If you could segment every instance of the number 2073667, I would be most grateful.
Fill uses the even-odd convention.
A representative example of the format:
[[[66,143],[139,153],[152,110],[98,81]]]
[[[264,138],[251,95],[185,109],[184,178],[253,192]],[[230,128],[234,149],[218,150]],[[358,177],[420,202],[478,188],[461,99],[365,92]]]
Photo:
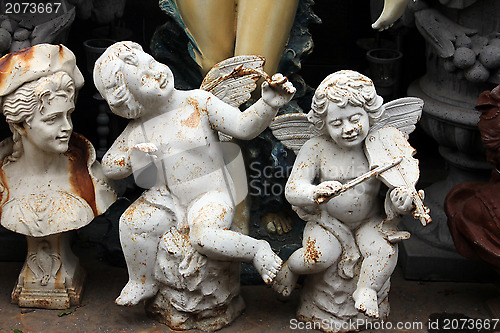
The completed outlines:
[[[3,7],[4,11],[3,15],[4,14],[47,14],[58,13],[60,9],[62,2],[47,2],[43,3],[29,2],[5,2]]]

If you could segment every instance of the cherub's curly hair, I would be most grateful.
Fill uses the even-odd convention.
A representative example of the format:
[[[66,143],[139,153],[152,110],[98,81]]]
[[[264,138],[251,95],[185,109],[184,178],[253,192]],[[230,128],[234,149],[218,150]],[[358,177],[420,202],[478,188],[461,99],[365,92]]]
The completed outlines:
[[[347,70],[343,70],[331,74],[323,80],[316,90],[313,99],[311,109],[307,116],[309,121],[317,128],[321,130],[324,128],[327,107],[329,102],[334,102],[341,108],[345,108],[348,104],[355,106],[362,107],[367,113],[370,119],[371,125],[383,113],[383,98],[377,94],[372,80],[365,76],[355,71]]]
[[[134,42],[124,41],[126,42],[118,42],[109,47],[96,62],[94,69],[93,76],[95,84],[99,92],[106,100],[110,107],[112,112],[121,116],[128,118],[135,118],[141,113],[143,106],[136,100],[127,87],[123,77],[122,70],[126,63],[137,65],[136,51],[143,51],[142,47],[138,44]]]
[[[35,112],[39,112],[43,114],[43,103],[49,101],[57,96],[63,96],[75,102],[76,96],[75,85],[71,77],[65,72],[58,72],[24,84],[2,99],[2,110],[10,129],[13,134],[13,153],[8,157],[8,161],[16,161],[23,153],[23,148],[18,127],[25,123],[29,126],[34,116]]]

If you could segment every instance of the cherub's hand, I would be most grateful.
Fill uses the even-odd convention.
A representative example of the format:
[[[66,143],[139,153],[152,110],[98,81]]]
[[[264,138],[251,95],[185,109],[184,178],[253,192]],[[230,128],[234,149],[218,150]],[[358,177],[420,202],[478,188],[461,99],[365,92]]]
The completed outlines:
[[[391,201],[395,208],[398,213],[402,215],[407,214],[413,207],[413,202],[412,197],[408,188],[404,187],[399,187],[392,189],[390,193],[390,197]]]
[[[152,155],[152,153],[154,153],[158,151],[158,150],[157,146],[153,143],[139,143],[141,144],[137,144],[131,147],[132,150],[136,150],[141,151],[148,154]]]
[[[128,153],[133,170],[134,169],[137,170],[142,168],[158,158],[157,154],[158,150],[157,146],[153,143],[142,143],[132,146]]]
[[[295,87],[289,82],[287,78],[281,74],[278,73],[273,75],[270,82],[264,81],[262,85],[262,98],[265,103],[274,108],[283,106],[287,104],[293,97],[296,91]]]
[[[336,181],[325,181],[316,186],[316,187],[313,193],[313,200],[317,202],[319,201],[317,200],[324,201],[320,199],[322,198],[325,199],[336,195],[338,191],[340,191],[341,190],[343,185],[340,182]]]
[[[154,159],[158,158],[157,157],[156,153],[158,150],[157,146],[153,143],[139,143],[141,144],[137,144],[132,147],[130,153],[134,155],[134,152],[141,152],[146,154],[150,156]]]

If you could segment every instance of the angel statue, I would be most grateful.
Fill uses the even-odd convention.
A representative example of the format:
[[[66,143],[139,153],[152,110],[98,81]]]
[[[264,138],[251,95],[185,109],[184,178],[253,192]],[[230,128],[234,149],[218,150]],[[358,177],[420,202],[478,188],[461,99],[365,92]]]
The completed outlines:
[[[201,89],[183,91],[175,90],[173,74],[167,66],[157,62],[137,44],[132,42],[120,42],[109,47],[97,61],[94,70],[94,80],[97,88],[115,114],[132,120],[105,155],[102,162],[105,174],[113,180],[139,174],[144,166],[153,163],[158,169],[152,186],[125,211],[120,220],[120,237],[129,273],[129,281],[115,302],[120,305],[135,305],[158,294],[150,303],[149,311],[161,321],[174,328],[218,329],[227,324],[243,310],[243,303],[239,295],[238,266],[230,262],[251,261],[266,283],[272,282],[282,263],[266,241],[255,239],[237,231],[233,221],[238,215],[238,177],[231,173],[229,160],[235,160],[233,152],[223,146],[219,140],[218,131],[234,137],[247,140],[256,136],[269,125],[279,108],[284,105],[293,97],[295,89],[287,79],[278,73],[262,84],[262,98],[244,112],[235,107],[248,99],[263,71],[264,58],[253,56],[244,56],[227,60],[208,73]]]
[[[407,141],[408,135],[413,131],[421,113],[423,102],[417,98],[402,98],[383,105],[383,98],[377,95],[372,81],[367,77],[354,71],[345,70],[333,73],[324,79],[315,92],[309,114],[289,114],[278,117],[271,126],[274,135],[283,140],[284,145],[299,152],[285,190],[286,197],[300,217],[307,222],[304,231],[302,248],[295,251],[284,264],[272,286],[275,290],[286,296],[291,294],[299,275],[310,274],[303,289],[298,317],[302,320],[316,322],[320,324],[335,322],[339,328],[345,322],[368,317],[378,319],[388,316],[388,303],[387,298],[390,277],[396,265],[398,251],[396,242],[409,237],[409,233],[397,230],[397,225],[402,215],[414,210],[414,216],[424,224],[430,222],[429,211],[422,204],[423,193],[415,191],[415,184],[419,176],[418,161],[413,158],[414,150]],[[388,188],[383,206],[378,196],[383,182]]]

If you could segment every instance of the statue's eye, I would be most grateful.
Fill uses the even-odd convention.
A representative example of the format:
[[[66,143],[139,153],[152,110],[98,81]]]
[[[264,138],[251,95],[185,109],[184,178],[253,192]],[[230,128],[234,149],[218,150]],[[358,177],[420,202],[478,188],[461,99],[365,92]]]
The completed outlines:
[[[331,121],[330,124],[335,127],[340,127],[342,124],[342,120],[338,119]]]
[[[126,55],[123,60],[124,60],[125,63],[130,65],[137,66],[138,64],[138,60],[136,55],[134,54],[128,54],[130,55]]]
[[[360,121],[361,117],[359,114],[354,114],[356,115],[351,116],[349,120],[350,120],[351,123],[358,123]]]
[[[56,119],[57,119],[57,115],[53,115],[53,116],[48,117],[43,120],[45,123],[50,124],[54,124]]]

